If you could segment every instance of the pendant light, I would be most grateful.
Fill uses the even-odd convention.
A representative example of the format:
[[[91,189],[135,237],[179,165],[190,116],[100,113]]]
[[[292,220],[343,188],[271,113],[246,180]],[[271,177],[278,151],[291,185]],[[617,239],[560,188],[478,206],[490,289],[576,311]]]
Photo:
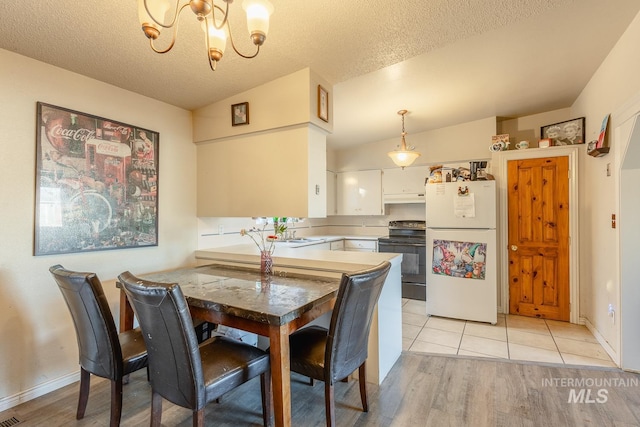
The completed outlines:
[[[405,139],[406,134],[404,123],[404,118],[408,111],[406,110],[401,110],[397,113],[402,116],[402,124],[401,143],[398,149],[395,150],[388,153],[389,156],[397,166],[400,166],[403,170],[406,166],[410,166],[421,154],[415,151],[413,146],[407,147]]]

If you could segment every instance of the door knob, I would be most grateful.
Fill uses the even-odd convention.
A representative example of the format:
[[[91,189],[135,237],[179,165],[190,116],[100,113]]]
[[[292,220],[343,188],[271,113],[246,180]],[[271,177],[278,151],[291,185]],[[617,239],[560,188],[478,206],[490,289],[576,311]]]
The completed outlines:
[[[511,249],[512,251],[516,251],[518,250],[518,246],[514,245],[511,245]]]

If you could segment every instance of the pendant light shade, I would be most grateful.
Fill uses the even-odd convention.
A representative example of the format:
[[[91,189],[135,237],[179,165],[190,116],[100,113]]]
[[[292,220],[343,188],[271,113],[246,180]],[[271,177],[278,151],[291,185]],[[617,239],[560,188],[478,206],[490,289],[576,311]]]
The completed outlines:
[[[404,117],[408,111],[406,110],[401,110],[397,113],[402,116],[402,124],[401,143],[398,149],[395,150],[388,153],[389,156],[397,166],[400,166],[403,170],[405,166],[410,166],[421,154],[415,151],[414,152],[414,147],[407,147],[405,139],[406,133],[404,123]]]

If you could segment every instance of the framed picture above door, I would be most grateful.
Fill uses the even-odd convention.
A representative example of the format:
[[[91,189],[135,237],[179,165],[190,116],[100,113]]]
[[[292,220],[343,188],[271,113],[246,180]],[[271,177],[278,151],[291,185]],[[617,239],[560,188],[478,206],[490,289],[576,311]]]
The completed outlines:
[[[553,146],[556,146],[582,144],[585,142],[585,117],[574,119],[549,125],[542,126],[540,134],[542,139],[550,138]]]

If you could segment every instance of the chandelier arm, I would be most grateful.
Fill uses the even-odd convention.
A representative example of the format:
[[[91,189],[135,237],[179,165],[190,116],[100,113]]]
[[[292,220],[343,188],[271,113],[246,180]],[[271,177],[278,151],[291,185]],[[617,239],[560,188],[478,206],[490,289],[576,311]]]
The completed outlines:
[[[258,47],[257,48],[256,52],[252,55],[246,55],[242,53],[237,49],[233,39],[231,27],[230,29],[230,24],[228,21],[227,26],[229,34],[229,38],[231,42],[231,45],[236,54],[246,59],[251,59],[255,57],[259,54],[260,50],[260,45],[255,45]]]
[[[150,38],[149,37],[150,42],[150,46],[153,51],[157,53],[162,54],[169,52],[173,47],[174,46],[176,41],[179,24],[177,21],[176,24],[173,28],[173,33],[171,42],[169,46],[165,49],[164,50],[158,49],[154,46],[154,39]]]
[[[226,10],[223,11],[221,7],[217,5],[213,5],[212,11],[212,15],[213,25],[217,30],[221,30],[228,22],[229,10],[229,2],[225,0],[226,6]],[[215,14],[215,9],[218,9],[221,14],[222,12],[224,17],[219,27],[216,23]],[[229,28],[229,32],[230,34],[230,30]]]
[[[147,0],[144,0],[144,4],[146,11],[148,15],[154,22],[156,24],[164,28],[170,28],[176,24],[180,14],[185,7],[189,6],[189,3],[184,4],[182,7],[179,7],[180,1],[176,1],[176,6],[174,15],[172,20],[170,24],[165,24],[157,20],[151,13],[149,9],[147,4]]]
[[[230,36],[231,44],[234,51],[240,56],[246,59],[250,59],[254,58],[259,54],[260,50],[260,46],[258,44],[257,47],[256,52],[252,55],[246,55],[240,52],[236,47],[233,41],[233,39],[230,34]]]

